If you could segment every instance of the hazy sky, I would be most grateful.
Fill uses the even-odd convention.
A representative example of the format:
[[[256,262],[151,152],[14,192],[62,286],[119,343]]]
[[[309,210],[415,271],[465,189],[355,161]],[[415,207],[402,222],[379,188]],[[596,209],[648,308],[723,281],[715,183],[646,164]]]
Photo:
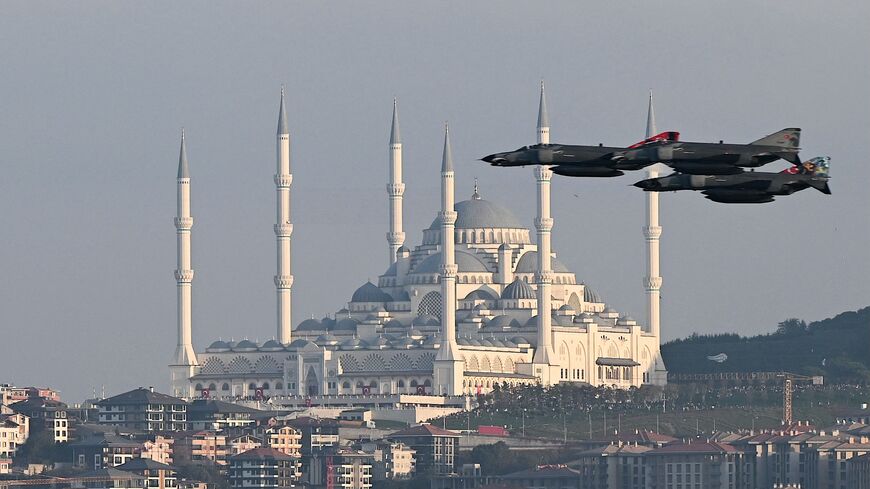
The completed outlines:
[[[788,316],[816,320],[869,304],[868,251],[870,88],[870,4],[862,1],[582,2],[559,2],[0,2],[0,230],[0,381],[60,387],[65,398],[78,401],[105,384],[108,394],[145,384],[167,389],[175,339],[175,179],[180,127],[186,127],[192,177],[194,341],[199,350],[218,337],[267,340],[275,334],[274,150],[279,87],[285,83],[292,142],[293,191],[294,323],[341,309],[356,287],[384,272],[387,264],[387,144],[393,96],[398,97],[405,153],[407,245],[416,245],[437,211],[443,122],[450,120],[457,176],[457,199],[467,199],[478,176],[483,197],[507,205],[532,228],[534,185],[531,169],[495,169],[475,160],[480,156],[534,142],[539,79],[547,83],[553,142],[626,145],[643,138],[648,89],[655,91],[659,130],[680,130],[685,140],[747,142],[788,126],[803,127],[803,156],[831,155],[831,197],[810,189],[763,206],[715,204],[694,193],[662,194],[663,335],[668,339],[692,333],[768,331]],[[616,308],[643,319],[643,193],[629,185],[643,177],[639,172],[615,179],[553,179],[554,249],[562,260]]]

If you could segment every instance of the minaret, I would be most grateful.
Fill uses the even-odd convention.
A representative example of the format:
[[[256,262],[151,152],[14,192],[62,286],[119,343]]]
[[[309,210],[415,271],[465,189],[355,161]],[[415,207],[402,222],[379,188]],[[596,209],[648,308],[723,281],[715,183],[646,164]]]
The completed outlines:
[[[389,142],[390,152],[390,160],[389,181],[387,185],[387,191],[389,202],[389,210],[390,228],[386,236],[389,247],[389,264],[396,262],[398,249],[404,244],[405,236],[403,229],[403,197],[405,186],[402,180],[402,148],[397,109],[397,103],[394,99],[391,133]]]
[[[454,228],[457,216],[454,206],[454,173],[449,134],[449,129],[445,124],[445,133],[441,172],[441,210],[439,214],[441,226],[441,261],[440,274],[442,305],[441,323],[442,333],[442,341],[437,354],[435,364],[435,378],[436,394],[458,395],[462,393],[462,377],[464,373],[464,363],[460,354],[456,340],[456,279],[458,267],[455,263],[455,232]]]
[[[647,327],[650,333],[660,339],[660,290],[662,283],[659,268],[659,242],[662,231],[659,221],[659,192],[646,192],[646,225],[643,230],[647,246],[646,261],[646,274],[644,281],[647,297]],[[646,132],[646,139],[657,134],[653,104],[652,93],[650,91]],[[647,178],[656,178],[659,174],[658,164],[647,167]]]
[[[177,396],[187,397],[191,396],[189,379],[193,374],[197,361],[192,344],[192,325],[191,288],[194,272],[191,266],[191,230],[193,222],[190,211],[190,177],[184,132],[182,129],[177,179],[177,215],[174,220],[177,238],[177,268],[174,272],[177,286],[177,312],[178,342],[171,371],[172,391]]]
[[[553,273],[551,269],[551,232],[553,225],[553,220],[550,216],[550,183],[553,173],[546,166],[536,165],[533,170],[535,175],[537,190],[537,216],[534,222],[537,232],[537,273],[536,273],[538,317],[537,345],[533,360],[534,364],[550,365],[555,358],[552,346],[552,327],[551,286],[553,278]],[[542,83],[537,128],[538,144],[549,144],[549,133],[550,129],[543,82]],[[542,369],[540,376],[544,385],[549,384],[549,369]]]
[[[290,188],[292,181],[292,175],[290,171],[290,139],[284,99],[284,90],[282,85],[277,132],[277,171],[274,177],[277,194],[277,219],[274,229],[277,241],[277,273],[274,279],[277,292],[277,338],[280,343],[287,344],[291,342],[291,289],[293,282],[291,254],[291,236],[293,228],[290,218]]]

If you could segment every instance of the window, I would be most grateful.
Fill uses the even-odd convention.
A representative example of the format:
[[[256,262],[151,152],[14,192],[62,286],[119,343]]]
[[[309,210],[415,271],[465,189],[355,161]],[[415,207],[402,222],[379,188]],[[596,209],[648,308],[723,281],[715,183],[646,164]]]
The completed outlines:
[[[252,382],[250,384],[249,382],[248,388],[251,390],[256,390],[256,384]]]
[[[221,389],[223,391],[229,391],[229,387],[230,388],[228,383],[223,383]]]
[[[270,388],[270,384],[267,382],[266,381],[263,385],[263,390],[269,390]]]

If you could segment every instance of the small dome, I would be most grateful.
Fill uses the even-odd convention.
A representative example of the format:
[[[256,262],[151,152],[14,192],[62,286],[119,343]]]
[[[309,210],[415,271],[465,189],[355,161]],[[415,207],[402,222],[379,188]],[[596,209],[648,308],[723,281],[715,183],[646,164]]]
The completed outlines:
[[[477,313],[478,313],[481,311],[487,310],[487,307],[482,304],[477,304],[472,308],[472,312]]]
[[[422,332],[417,329],[413,329],[408,332],[408,336],[413,338],[416,339],[422,339],[424,336]]]
[[[396,254],[398,255],[404,254],[406,253],[410,253],[410,252],[409,248],[403,245],[398,248]]]
[[[410,301],[410,297],[407,291],[403,290],[402,290],[396,294],[395,295],[392,302],[408,302]]]
[[[511,339],[511,341],[517,345],[527,345],[532,344],[524,337],[520,336],[516,336]]]
[[[379,336],[376,340],[368,344],[368,349],[378,350],[383,349],[389,348],[391,346],[389,341],[385,338],[383,336]]]
[[[587,312],[584,312],[574,317],[574,322],[577,323],[584,323],[593,322],[595,318],[595,316],[594,315]]]
[[[407,349],[414,348],[418,346],[418,342],[412,338],[407,336],[399,339],[393,342],[392,345],[393,348],[402,349]]]
[[[538,315],[533,315],[526,321],[525,326],[537,326],[537,321]]]
[[[260,348],[261,350],[268,351],[279,351],[284,349],[283,345],[273,339],[264,343]]]
[[[296,329],[298,331],[318,331],[326,329],[323,324],[319,321],[315,319],[306,319],[299,324]]]
[[[483,261],[474,254],[459,250],[456,250],[454,254],[459,273],[490,273]],[[428,256],[415,266],[410,273],[419,274],[432,274],[440,272],[441,262],[441,255],[440,252]]]
[[[405,326],[403,323],[396,319],[392,319],[388,321],[384,324],[385,329],[386,328],[404,328]]]
[[[340,348],[343,350],[357,350],[365,348],[367,346],[365,342],[357,338],[350,338],[341,343]]]
[[[490,340],[488,339],[481,339],[480,342],[482,346],[493,347],[496,345]]]
[[[419,316],[414,319],[411,324],[413,326],[433,326],[440,325],[440,321],[437,317],[427,314]]]
[[[557,310],[564,312],[574,312],[574,310],[570,305],[566,304],[564,304]]]
[[[429,335],[424,341],[422,346],[438,348],[440,345],[441,341],[439,337],[434,335]]]
[[[533,273],[537,271],[537,251],[529,251],[522,255],[517,263],[515,273]],[[567,267],[556,258],[551,258],[551,268],[556,273],[571,273]]]
[[[500,315],[494,317],[487,323],[486,327],[488,330],[499,329],[504,329],[517,328],[521,326],[518,321],[506,315]]]
[[[603,303],[603,301],[599,295],[592,288],[585,284],[584,289],[584,302],[599,303]]]
[[[510,340],[505,339],[503,342],[506,348],[517,348],[517,344],[514,342]]]
[[[339,342],[338,338],[334,336],[331,332],[327,332],[327,333],[320,336],[316,339],[317,344],[322,345],[329,346],[333,346],[338,344]]]
[[[255,343],[246,339],[241,341],[233,347],[233,351],[255,351],[259,346]]]
[[[468,294],[463,300],[467,301],[478,300],[493,300],[493,301],[497,299],[492,293],[484,289],[476,289]]]
[[[507,346],[504,341],[497,338],[493,338],[489,340],[497,347],[505,347]]]
[[[522,299],[535,299],[535,293],[529,284],[517,278],[512,283],[505,287],[501,297],[503,299],[515,300]]]
[[[620,326],[632,326],[637,324],[637,322],[631,317],[626,315],[618,319],[617,323],[616,324]]]
[[[291,342],[288,346],[288,348],[297,349],[304,348],[310,345],[317,346],[316,344],[303,338],[299,338]]]
[[[554,315],[552,319],[552,324],[559,326],[573,326],[573,319],[568,316],[560,316]]]
[[[482,343],[477,339],[473,337],[469,337],[467,340],[467,344],[471,346],[482,346]]]
[[[356,330],[356,327],[360,322],[353,318],[345,318],[338,321],[335,326],[333,330],[340,331],[338,330],[345,331],[352,331]]]
[[[207,349],[206,348],[207,352],[221,352],[230,350],[230,345],[224,341],[218,340],[209,345]]]
[[[457,344],[461,346],[468,346],[470,345],[469,340],[467,337],[461,337],[457,339]]]
[[[357,303],[364,302],[373,302],[380,303],[393,301],[391,296],[390,296],[371,282],[367,282],[367,283],[358,288],[352,295],[351,302]]]

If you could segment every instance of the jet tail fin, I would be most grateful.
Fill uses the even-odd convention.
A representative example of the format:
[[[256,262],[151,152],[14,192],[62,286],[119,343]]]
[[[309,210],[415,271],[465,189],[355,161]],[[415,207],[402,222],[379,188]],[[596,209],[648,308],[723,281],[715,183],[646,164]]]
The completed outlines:
[[[665,131],[634,144],[628,147],[631,149],[633,149],[645,146],[649,144],[664,141],[670,142],[674,142],[679,141],[680,132],[675,131]]]
[[[826,156],[822,157],[814,157],[807,161],[800,164],[796,164],[788,169],[782,171],[781,173],[794,174],[807,174],[819,177],[829,177],[830,165],[830,157]]]
[[[799,128],[786,128],[757,140],[749,143],[753,145],[776,146],[793,149],[799,148],[801,129]]]

